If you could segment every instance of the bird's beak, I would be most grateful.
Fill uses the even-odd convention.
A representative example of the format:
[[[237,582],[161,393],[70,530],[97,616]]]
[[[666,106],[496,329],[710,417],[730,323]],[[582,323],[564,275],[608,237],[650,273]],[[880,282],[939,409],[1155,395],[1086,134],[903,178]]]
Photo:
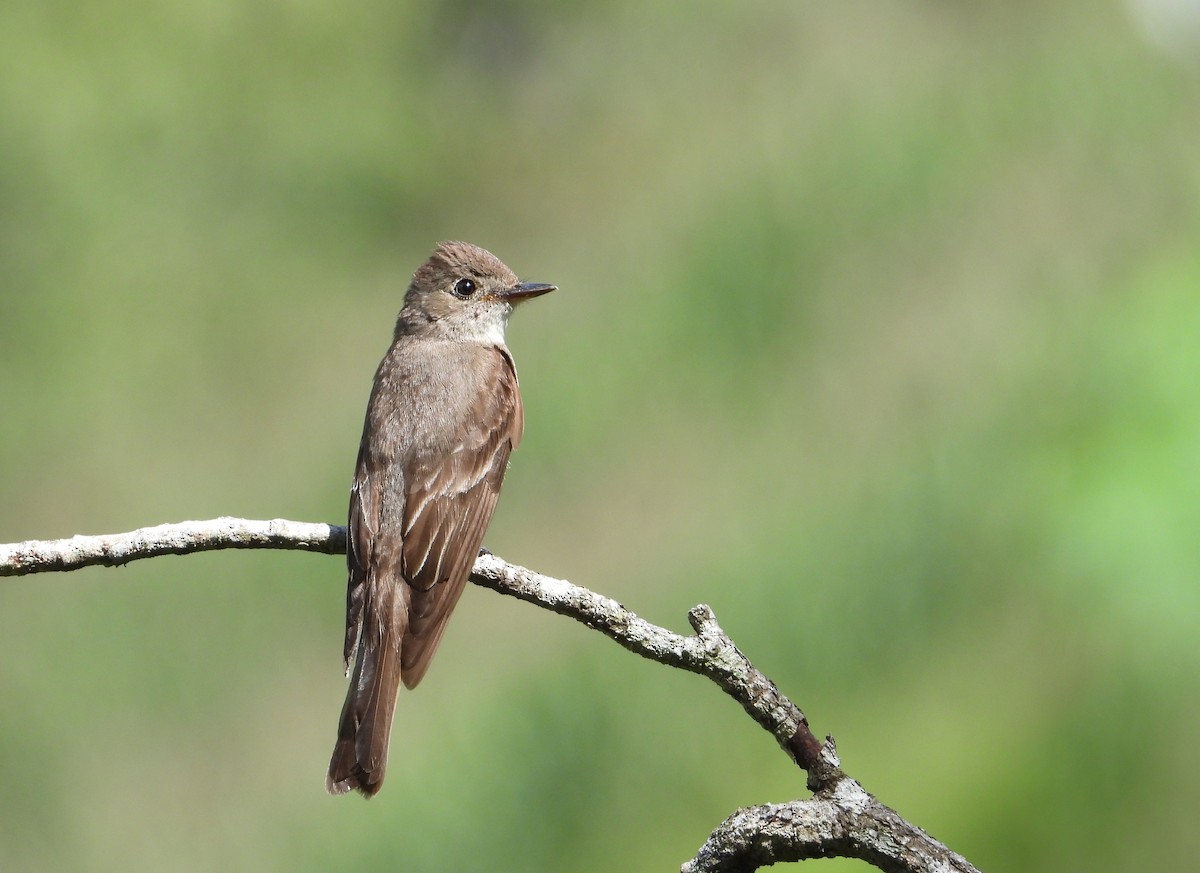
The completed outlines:
[[[501,295],[506,302],[516,303],[548,293],[557,289],[555,285],[540,283],[522,283],[504,290]]]

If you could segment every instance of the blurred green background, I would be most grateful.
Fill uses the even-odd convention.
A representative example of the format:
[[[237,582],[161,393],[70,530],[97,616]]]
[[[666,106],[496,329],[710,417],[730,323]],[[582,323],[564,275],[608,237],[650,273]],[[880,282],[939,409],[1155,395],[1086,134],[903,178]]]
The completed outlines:
[[[0,5],[0,542],[99,533],[220,514],[341,522],[367,394],[410,274],[440,239],[467,239],[493,250],[526,279],[558,282],[561,291],[519,311],[508,333],[522,375],[528,426],[487,541],[497,555],[616,597],[650,620],[683,630],[688,607],[706,601],[744,651],[808,712],[817,733],[834,732],[847,770],[886,802],[988,871],[1183,869],[1200,851],[1200,635],[1200,40],[1196,4],[1089,2],[592,3],[142,2]],[[375,801],[327,797],[322,783],[345,687],[340,658],[344,579],[341,559],[307,554],[226,552],[0,582],[0,870],[674,870],[736,806],[803,797],[803,774],[713,685],[639,660],[573,623],[481,589],[468,590],[427,682],[401,699],[387,787]]]

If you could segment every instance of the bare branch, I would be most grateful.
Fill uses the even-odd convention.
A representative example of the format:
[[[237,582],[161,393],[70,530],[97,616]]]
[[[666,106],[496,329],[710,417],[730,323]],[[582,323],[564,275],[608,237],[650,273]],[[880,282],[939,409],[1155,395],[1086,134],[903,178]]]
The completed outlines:
[[[810,799],[783,804],[770,804],[738,810],[714,831],[695,858],[681,866],[682,873],[743,873],[776,863],[830,857],[850,857],[864,860],[879,869],[893,873],[904,871],[938,871],[942,873],[980,873],[972,864],[903,819],[864,790],[856,781],[845,777],[834,789]]]
[[[513,565],[485,551],[476,561],[472,582],[577,620],[644,658],[708,677],[738,702],[759,725],[771,733],[791,759],[807,771],[812,799],[740,810],[714,830],[695,858],[683,865],[683,873],[741,873],[779,862],[838,856],[860,858],[885,871],[978,873],[969,863],[883,805],[842,772],[831,737],[824,745],[813,736],[803,712],[751,663],[719,626],[712,609],[702,604],[688,612],[694,635],[681,635],[649,623],[615,601],[578,586]],[[229,548],[292,549],[344,555],[347,535],[345,527],[280,520],[260,521],[224,518],[150,527],[123,534],[0,545],[0,576],[72,570],[91,565],[118,566],[142,558]]]
[[[22,575],[41,572],[74,570],[89,566],[122,566],[134,560],[172,554],[179,555],[219,549],[277,549],[304,550],[332,554],[345,554],[347,529],[338,526],[282,520],[259,521],[222,517],[205,521],[190,521],[144,528],[127,533],[110,535],[82,536],[50,541],[30,541],[0,546],[0,576]]]
[[[689,620],[697,635],[684,637],[645,621],[616,601],[570,583],[506,563],[493,555],[484,554],[477,560],[471,579],[477,584],[526,601],[574,619],[602,633],[637,655],[664,664],[708,677],[738,701],[755,721],[775,736],[782,748],[803,768],[812,772],[820,745],[812,735],[803,712],[777,689],[774,683],[754,667],[718,625],[712,610],[706,605],[698,605],[689,612]],[[835,777],[835,773],[821,773],[822,783]]]

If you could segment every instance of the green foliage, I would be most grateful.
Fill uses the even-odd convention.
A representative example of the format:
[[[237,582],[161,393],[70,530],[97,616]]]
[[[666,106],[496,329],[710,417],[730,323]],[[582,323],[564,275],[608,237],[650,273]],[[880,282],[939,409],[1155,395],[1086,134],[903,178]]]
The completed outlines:
[[[669,4],[442,3],[106,3],[0,7],[0,494],[0,541],[68,536],[220,514],[341,520],[368,386],[411,271],[439,239],[463,238],[493,249],[523,276],[562,288],[516,315],[509,337],[522,373],[529,425],[487,542],[501,556],[610,594],[656,622],[682,628],[688,607],[707,601],[742,648],[838,740],[846,767],[884,800],[987,870],[1176,869],[1199,850],[1188,813],[1199,802],[1195,746],[1200,503],[1200,161],[1195,50],[1173,54],[1147,38],[1127,4]],[[802,796],[804,781],[763,734],[703,681],[640,663],[600,637],[485,591],[468,591],[427,683],[401,700],[389,783],[374,802],[327,798],[321,784],[341,701],[342,563],[310,554],[222,553],[4,582],[0,601],[0,870],[674,869],[735,806]]]

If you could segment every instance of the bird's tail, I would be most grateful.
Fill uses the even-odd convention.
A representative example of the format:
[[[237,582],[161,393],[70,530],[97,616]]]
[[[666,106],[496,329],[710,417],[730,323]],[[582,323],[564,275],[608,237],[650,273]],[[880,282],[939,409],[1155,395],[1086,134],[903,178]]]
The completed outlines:
[[[367,797],[375,795],[381,787],[386,767],[391,726],[401,678],[399,650],[390,633],[385,633],[371,639],[365,632],[359,642],[350,685],[340,719],[337,741],[330,762],[326,783],[327,790],[332,794],[342,794],[355,789]]]

